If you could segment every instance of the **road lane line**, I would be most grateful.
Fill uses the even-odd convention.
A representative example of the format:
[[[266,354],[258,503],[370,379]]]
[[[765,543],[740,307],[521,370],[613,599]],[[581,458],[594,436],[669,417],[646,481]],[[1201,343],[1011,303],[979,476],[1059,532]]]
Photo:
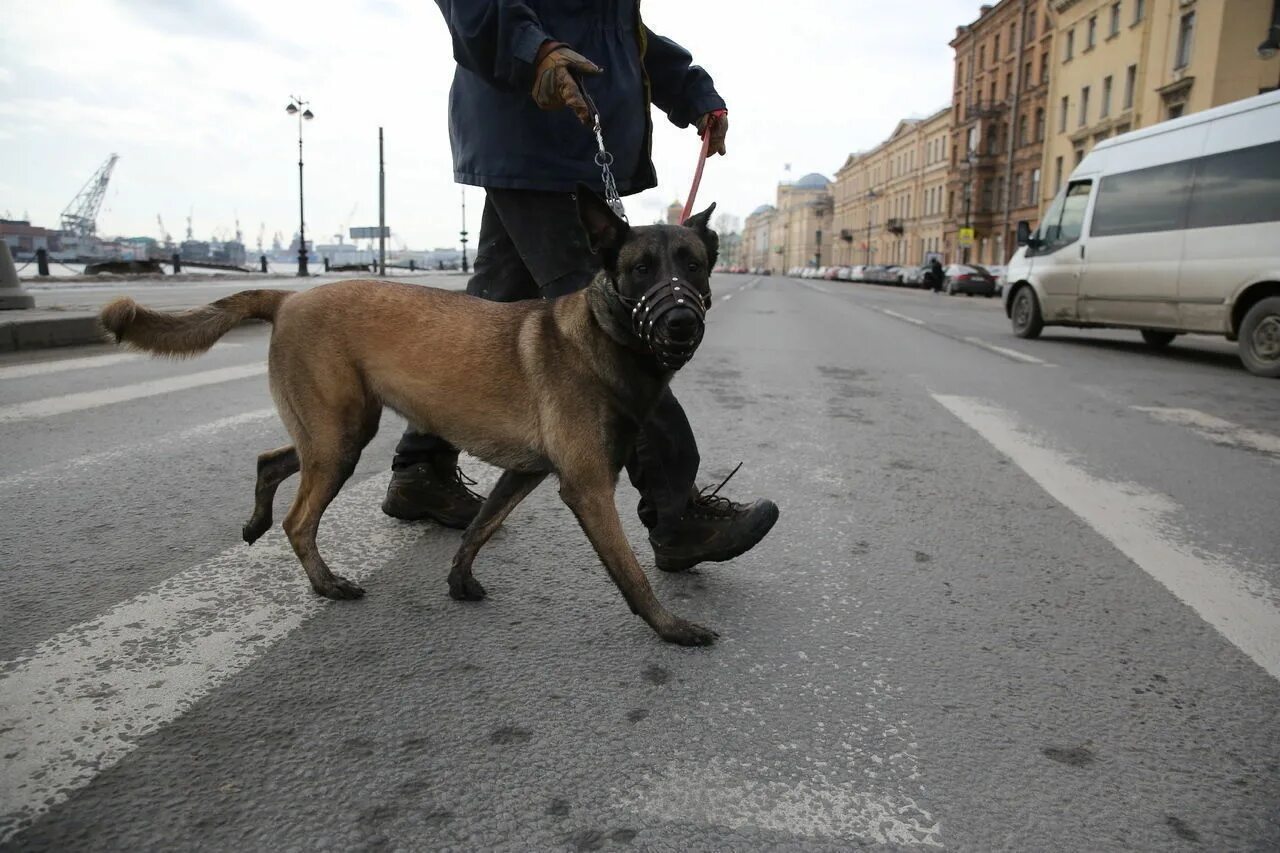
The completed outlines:
[[[1244,427],[1227,420],[1194,409],[1157,407],[1131,406],[1134,410],[1145,413],[1163,422],[1187,427],[1198,434],[1217,444],[1260,452],[1280,462],[1280,436]]]
[[[72,459],[45,465],[9,476],[0,478],[0,489],[11,489],[35,485],[46,488],[50,481],[80,474],[86,470],[127,459],[132,459],[145,455],[159,455],[173,449],[190,449],[195,442],[247,424],[254,424],[276,418],[275,408],[264,408],[223,418],[181,431],[159,436],[136,444],[81,456]]]
[[[963,337],[963,341],[1012,359],[1026,363],[1044,366],[1055,366],[1040,359],[1015,350],[995,345],[976,337]]]
[[[832,296],[832,291],[829,291],[824,288],[818,286],[809,281],[800,279],[792,279],[797,283],[809,289]]]
[[[727,301],[732,298],[733,294],[731,292],[730,294],[726,294],[721,297],[721,301]]]
[[[359,606],[346,602],[329,602],[314,595],[279,526],[252,547],[239,544],[44,642],[22,657],[0,664],[0,751],[5,765],[0,775],[0,844],[139,746],[143,738],[174,720],[309,619],[329,608]],[[421,526],[397,523],[383,516],[378,502],[386,487],[387,477],[375,475],[342,492],[321,523],[326,558],[337,572],[357,582],[366,580],[405,547],[422,539]],[[481,479],[491,484],[497,473],[487,469]]]
[[[143,359],[149,357],[143,354],[126,352],[37,362],[0,367],[0,380],[24,378],[75,370],[99,368]],[[221,343],[216,345],[215,349],[237,348],[242,345],[237,343]]]
[[[262,375],[268,370],[265,363],[222,368],[92,391],[74,393],[0,407],[0,424],[54,416],[194,388]]]
[[[925,321],[899,313],[889,309],[878,309],[884,314],[894,318],[920,326],[926,326]]]
[[[1024,430],[1009,412],[974,398],[931,393],[933,398],[1023,469],[1046,492],[1077,515],[1147,573],[1163,585],[1272,676],[1280,681],[1280,611],[1272,604],[1280,595],[1264,578],[1242,572],[1224,556],[1173,538],[1168,520],[1182,509],[1167,497],[1131,483],[1103,479],[1090,474],[1064,454]]]

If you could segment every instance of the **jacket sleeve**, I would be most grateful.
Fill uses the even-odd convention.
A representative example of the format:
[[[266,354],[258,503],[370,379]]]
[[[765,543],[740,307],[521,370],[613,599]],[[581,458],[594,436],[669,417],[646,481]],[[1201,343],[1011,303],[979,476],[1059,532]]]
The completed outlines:
[[[445,18],[452,39],[454,60],[462,67],[480,76],[496,88],[514,91],[531,88],[533,82],[535,58],[539,47],[550,38],[533,10],[523,0],[435,0]]]
[[[688,51],[673,41],[654,33],[646,25],[644,29],[645,45],[643,63],[650,82],[653,103],[666,113],[671,122],[681,128],[690,125],[707,112],[725,108],[725,103],[716,90],[711,76],[702,68],[692,64],[692,56]]]

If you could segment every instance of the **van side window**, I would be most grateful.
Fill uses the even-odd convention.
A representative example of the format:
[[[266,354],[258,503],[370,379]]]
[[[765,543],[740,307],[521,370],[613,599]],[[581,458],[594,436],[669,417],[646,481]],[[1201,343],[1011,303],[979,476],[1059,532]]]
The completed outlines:
[[[1090,233],[1094,237],[1160,232],[1184,228],[1192,181],[1192,161],[1184,161],[1105,176],[1101,180]]]
[[[1187,228],[1203,228],[1280,221],[1280,141],[1199,158],[1196,162],[1195,181],[1187,223]]]
[[[1093,181],[1086,180],[1069,183],[1060,207],[1055,203],[1041,229],[1040,242],[1037,254],[1047,254],[1072,243],[1080,238],[1083,228],[1084,217]]]

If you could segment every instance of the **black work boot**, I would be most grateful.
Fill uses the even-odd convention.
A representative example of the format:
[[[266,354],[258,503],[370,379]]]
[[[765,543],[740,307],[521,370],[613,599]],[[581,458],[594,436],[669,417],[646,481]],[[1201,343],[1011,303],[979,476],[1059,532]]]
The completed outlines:
[[[760,499],[748,504],[738,503],[718,495],[719,487],[710,494],[700,493],[693,498],[680,522],[671,530],[650,532],[650,542],[654,551],[657,569],[667,572],[682,572],[702,562],[719,562],[733,559],[751,549],[767,535],[779,517],[778,507],[769,499]]]
[[[465,477],[460,468],[456,467],[456,457],[451,456],[439,461],[418,463],[394,470],[382,508],[387,515],[406,521],[431,520],[450,528],[465,529],[475,517],[484,499],[467,487],[476,482]]]

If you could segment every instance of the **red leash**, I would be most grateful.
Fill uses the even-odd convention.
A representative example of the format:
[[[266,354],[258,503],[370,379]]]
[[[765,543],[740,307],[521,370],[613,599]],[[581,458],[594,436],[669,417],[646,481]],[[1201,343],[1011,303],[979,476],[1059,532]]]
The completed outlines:
[[[708,157],[713,124],[728,112],[724,110],[717,110],[709,114],[707,123],[702,132],[702,144],[691,188],[681,216],[681,223],[687,221],[691,214],[702,177],[706,161]]]

